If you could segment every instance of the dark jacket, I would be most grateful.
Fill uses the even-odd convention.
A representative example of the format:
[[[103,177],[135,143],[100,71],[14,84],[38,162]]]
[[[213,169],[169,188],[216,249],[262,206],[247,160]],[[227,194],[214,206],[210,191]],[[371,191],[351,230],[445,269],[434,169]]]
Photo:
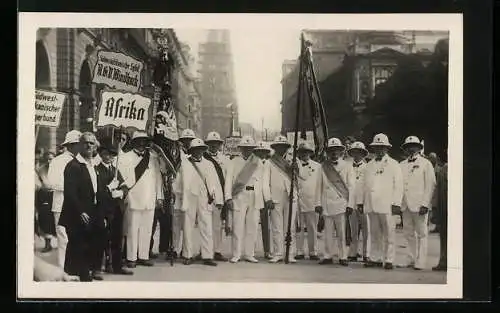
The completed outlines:
[[[112,198],[111,193],[107,186],[113,181],[116,169],[116,166],[109,170],[102,162],[96,166],[96,170],[98,177],[97,208],[99,212],[105,216],[108,220],[113,218],[114,213],[116,209],[120,206],[120,200]],[[122,180],[120,175],[117,176],[120,183]]]
[[[64,199],[59,224],[62,226],[76,230],[84,226],[80,214],[85,213],[91,218],[91,225],[100,226],[104,224],[104,216],[98,213],[96,202],[96,194],[94,191],[90,175],[85,164],[81,163],[76,157],[66,165],[64,172]]]

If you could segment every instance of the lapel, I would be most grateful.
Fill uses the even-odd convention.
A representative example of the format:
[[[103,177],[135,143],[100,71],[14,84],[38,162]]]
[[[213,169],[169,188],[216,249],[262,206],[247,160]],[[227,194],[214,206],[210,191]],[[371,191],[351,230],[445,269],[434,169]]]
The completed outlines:
[[[86,164],[81,162],[81,156],[79,159],[77,156],[76,161],[79,163],[82,174],[83,186],[85,186],[88,190],[89,188],[90,193],[95,196],[95,193],[93,187],[91,178],[88,170],[87,169]],[[96,172],[97,176],[99,175]],[[97,180],[99,181],[99,177]]]

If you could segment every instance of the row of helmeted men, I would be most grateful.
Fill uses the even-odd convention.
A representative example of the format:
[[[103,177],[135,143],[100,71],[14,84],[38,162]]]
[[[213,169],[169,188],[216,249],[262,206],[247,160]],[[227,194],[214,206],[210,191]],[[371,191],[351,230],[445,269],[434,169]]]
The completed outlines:
[[[320,264],[331,264],[336,253],[341,265],[347,266],[349,261],[358,260],[358,248],[365,266],[382,266],[387,269],[392,269],[395,256],[395,215],[402,213],[409,246],[407,265],[419,270],[426,267],[428,220],[436,181],[433,165],[420,153],[424,146],[416,136],[409,136],[402,145],[409,157],[399,164],[387,154],[392,145],[385,134],[377,134],[370,145],[375,157],[369,162],[364,161],[368,153],[363,143],[355,142],[347,149],[338,138],[331,138],[328,142],[326,160],[320,164],[310,159],[315,150],[305,142],[300,143],[298,149],[298,163],[295,167],[285,157],[291,145],[284,136],[279,136],[269,145],[264,142],[255,143],[251,137],[243,137],[238,146],[242,154],[230,160],[220,152],[223,142],[217,133],[211,132],[204,141],[196,137],[191,130],[185,130],[180,140],[185,148],[182,154],[182,165],[174,184],[176,217],[174,240],[177,251],[181,251],[185,264],[191,264],[196,258],[197,251],[194,247],[193,232],[197,223],[201,241],[201,258],[206,265],[216,265],[214,261],[225,261],[221,245],[224,223],[232,230],[231,247],[229,262],[235,263],[241,260],[256,263],[255,248],[260,220],[263,234],[270,233],[270,242],[264,242],[265,257],[272,263],[282,262],[285,254],[285,235],[287,231],[292,171],[297,170],[297,178],[293,188],[291,212],[293,225],[297,218],[300,225],[298,235],[295,227],[291,227],[291,247],[288,261],[292,263],[305,257],[304,241],[307,236],[309,260],[319,260],[317,229],[319,216],[323,218],[325,243]],[[352,241],[348,247],[346,241],[346,223],[350,223]],[[229,218],[222,217],[225,208],[229,209]],[[350,161],[343,159],[346,153]]]

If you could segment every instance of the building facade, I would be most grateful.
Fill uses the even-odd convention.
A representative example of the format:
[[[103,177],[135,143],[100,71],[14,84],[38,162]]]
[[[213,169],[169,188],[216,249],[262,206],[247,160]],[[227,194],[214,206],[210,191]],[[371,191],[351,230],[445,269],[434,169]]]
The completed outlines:
[[[348,136],[362,137],[363,130],[376,116],[370,105],[386,102],[381,93],[396,70],[401,69],[403,64],[415,61],[417,65],[412,65],[420,70],[428,66],[433,54],[435,45],[440,39],[448,37],[448,32],[431,31],[325,31],[305,31],[305,38],[312,43],[313,59],[326,116],[329,135],[344,138]],[[283,63],[282,92],[282,133],[287,133],[294,130],[297,99],[298,65],[288,60]],[[307,107],[302,109],[301,129],[311,130],[310,114]]]
[[[200,83],[199,83],[201,94],[202,136],[205,137],[210,131],[217,131],[223,138],[231,135],[233,129],[237,129],[238,121],[238,106],[236,98],[232,55],[231,50],[229,30],[209,30],[207,34],[207,40],[199,45],[199,65]]]
[[[62,111],[60,123],[58,129],[40,127],[37,137],[36,146],[47,149],[53,149],[64,140],[65,133],[73,129],[77,129],[81,131],[97,131],[95,124],[95,119],[99,103],[99,95],[104,86],[92,84],[92,73],[97,60],[97,52],[103,49],[123,52],[144,62],[144,68],[140,93],[152,98],[153,94],[152,77],[154,65],[158,54],[158,48],[151,29],[107,29],[85,28],[46,28],[37,30],[36,55],[36,73],[35,84],[37,89],[60,92],[67,95]],[[193,114],[184,108],[190,101],[184,101],[187,93],[195,98],[192,91],[186,92],[185,88],[189,89],[190,83],[185,83],[182,73],[186,61],[183,55],[183,51],[174,31],[169,28],[166,33],[176,61],[173,86],[175,86],[174,103],[178,112],[179,128],[186,127],[186,123],[196,118]]]

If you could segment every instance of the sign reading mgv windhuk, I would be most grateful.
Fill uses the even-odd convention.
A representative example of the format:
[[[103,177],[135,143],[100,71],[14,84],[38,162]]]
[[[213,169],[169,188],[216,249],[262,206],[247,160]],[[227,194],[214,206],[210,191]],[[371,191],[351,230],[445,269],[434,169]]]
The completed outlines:
[[[149,125],[152,107],[151,103],[152,103],[151,99],[140,94],[136,93],[117,91],[103,90],[100,95],[101,100],[97,118],[97,127],[114,126],[118,128],[134,128],[142,131],[146,131]]]
[[[66,95],[61,93],[45,91],[36,89],[35,94],[35,125],[39,126],[54,127],[58,127],[60,120],[63,107],[66,97]]]
[[[97,52],[97,62],[94,68],[93,77],[93,83],[98,84],[103,84],[113,89],[134,92],[139,92],[141,85],[141,74],[144,67],[143,62],[125,54],[120,52],[102,50]]]

